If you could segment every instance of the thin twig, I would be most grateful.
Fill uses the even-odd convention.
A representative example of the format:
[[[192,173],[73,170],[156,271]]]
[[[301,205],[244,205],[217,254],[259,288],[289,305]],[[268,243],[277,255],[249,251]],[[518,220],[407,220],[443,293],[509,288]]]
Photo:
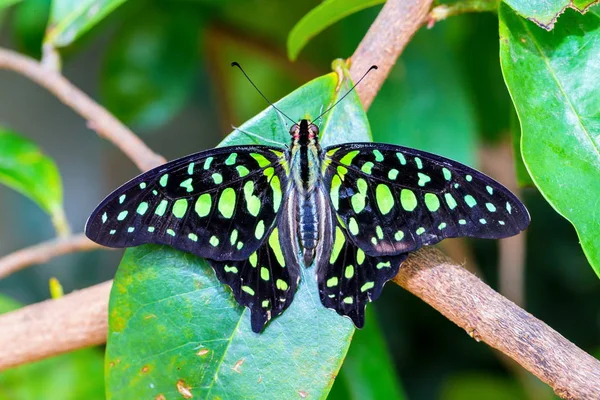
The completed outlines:
[[[133,161],[140,170],[145,171],[164,163],[165,159],[152,151],[148,146],[123,124],[107,111],[56,71],[43,67],[40,63],[33,59],[9,50],[0,48],[0,69],[12,70],[27,77],[47,89],[61,101],[86,119],[89,128],[95,131],[101,136],[109,140],[122,151]]]
[[[373,65],[377,65],[379,69],[360,85],[356,89],[365,109],[369,108],[378,91],[390,72],[396,61],[412,37],[425,22],[433,0],[391,0],[386,2],[381,11],[352,56],[351,59],[350,74],[354,83]]]
[[[28,266],[46,262],[53,258],[66,254],[104,248],[88,239],[84,234],[78,234],[73,236],[61,237],[37,244],[33,246],[22,249],[3,257],[0,260],[0,279],[9,275]]]

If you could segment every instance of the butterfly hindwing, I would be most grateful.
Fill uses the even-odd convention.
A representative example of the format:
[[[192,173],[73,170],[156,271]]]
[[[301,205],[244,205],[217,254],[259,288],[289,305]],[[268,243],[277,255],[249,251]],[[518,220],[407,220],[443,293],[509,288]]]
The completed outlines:
[[[502,185],[483,174],[460,163],[432,154],[399,146],[370,143],[351,143],[326,148],[323,174],[325,186],[329,192],[334,210],[349,233],[350,239],[368,255],[393,255],[413,251],[424,245],[431,245],[445,238],[464,236],[486,238],[504,238],[515,234],[526,228],[529,222],[528,212],[519,200]]]
[[[287,165],[280,149],[263,146],[239,146],[226,148],[219,148],[198,153],[170,162],[145,173],[125,184],[107,197],[92,214],[86,226],[86,233],[89,238],[107,247],[128,247],[148,243],[166,244],[202,257],[217,260],[247,260],[270,233],[273,227],[283,199],[283,192],[287,182]]]
[[[288,239],[281,236],[279,228],[275,227],[264,242],[247,260],[229,261],[220,261],[208,260],[215,270],[216,274],[220,281],[230,286],[238,303],[249,308],[251,312],[251,324],[254,332],[260,332],[269,320],[281,314],[291,303],[297,288],[300,275],[299,265],[295,264],[295,258],[285,258],[284,246]]]
[[[402,261],[406,258],[408,254],[402,254],[391,256],[369,256],[349,239],[349,235],[345,229],[338,224],[335,228],[333,245],[329,259],[318,269],[317,276],[321,301],[325,307],[334,309],[341,315],[345,315],[351,318],[354,323],[358,328],[362,328],[364,324],[364,314],[367,303],[379,297],[385,283],[396,275]]]

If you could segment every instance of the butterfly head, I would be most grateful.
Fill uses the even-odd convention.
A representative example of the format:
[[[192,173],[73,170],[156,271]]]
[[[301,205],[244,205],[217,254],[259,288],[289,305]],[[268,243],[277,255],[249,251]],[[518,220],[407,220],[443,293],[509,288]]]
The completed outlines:
[[[313,142],[318,139],[319,132],[319,128],[313,123],[305,119],[303,119],[296,123],[292,126],[289,132],[294,142],[297,142],[301,144],[305,144],[311,142]]]

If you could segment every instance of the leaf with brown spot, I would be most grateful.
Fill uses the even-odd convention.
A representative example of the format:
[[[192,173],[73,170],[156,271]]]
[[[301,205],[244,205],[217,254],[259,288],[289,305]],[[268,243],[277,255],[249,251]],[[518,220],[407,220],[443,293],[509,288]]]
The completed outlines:
[[[183,380],[178,380],[176,386],[179,393],[186,399],[193,398],[193,395],[191,391],[191,387],[187,385],[185,381]]]

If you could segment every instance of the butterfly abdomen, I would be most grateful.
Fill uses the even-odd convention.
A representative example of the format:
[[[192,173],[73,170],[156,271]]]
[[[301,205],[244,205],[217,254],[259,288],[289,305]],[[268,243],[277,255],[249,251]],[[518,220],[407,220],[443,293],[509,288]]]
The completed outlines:
[[[310,266],[313,262],[316,248],[319,238],[318,226],[319,226],[317,203],[315,200],[316,191],[312,191],[304,196],[300,196],[300,200],[298,204],[298,235],[302,250],[304,262],[305,266]]]

